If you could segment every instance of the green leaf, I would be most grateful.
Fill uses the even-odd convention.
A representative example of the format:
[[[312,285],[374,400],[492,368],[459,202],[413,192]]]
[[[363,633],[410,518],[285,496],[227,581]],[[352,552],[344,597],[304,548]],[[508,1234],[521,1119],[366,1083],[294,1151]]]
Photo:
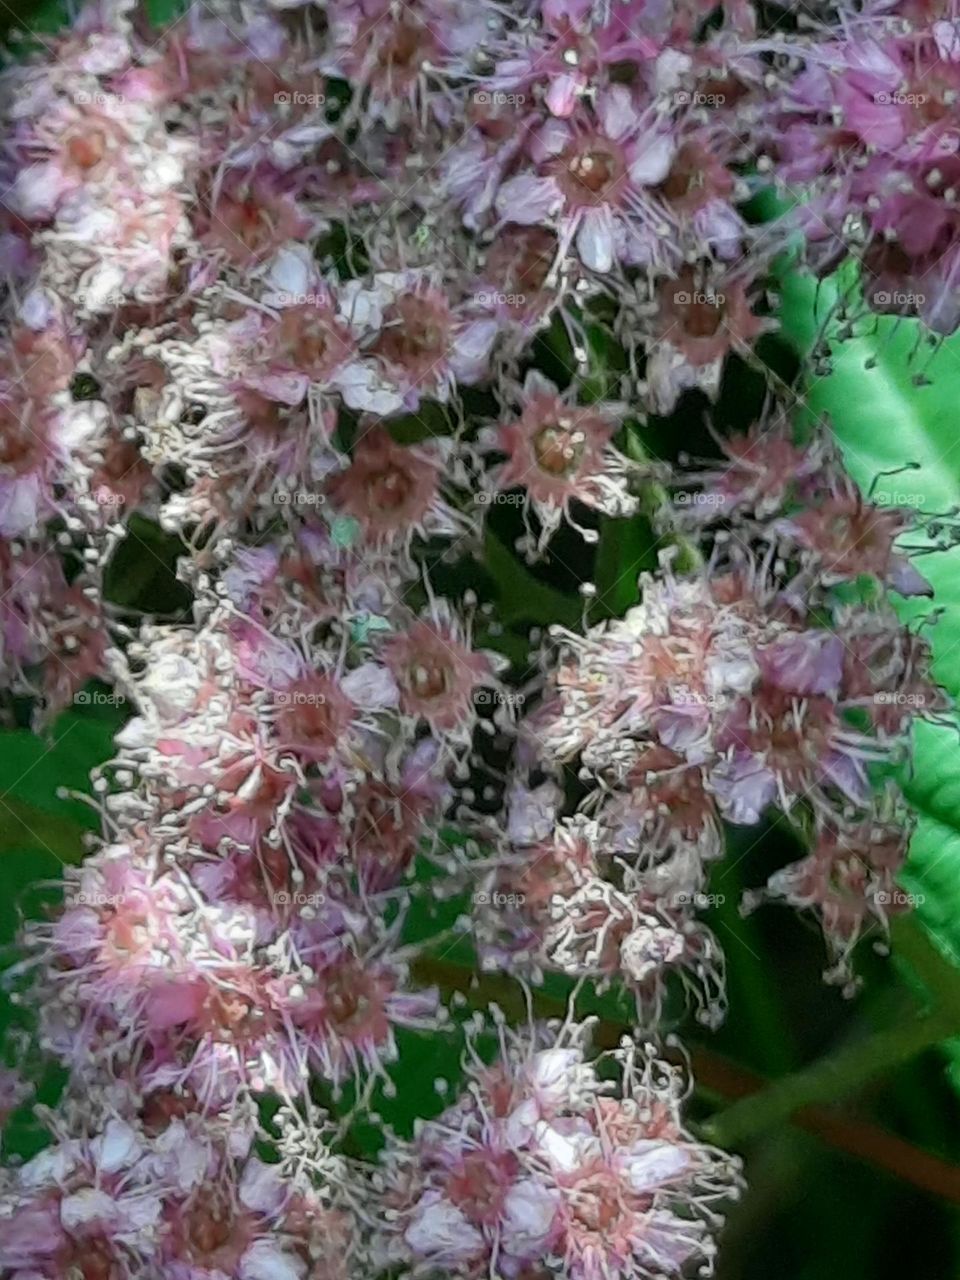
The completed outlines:
[[[126,536],[115,552],[106,570],[104,587],[106,598],[113,603],[155,613],[166,613],[180,617],[191,606],[191,591],[177,578],[177,562],[186,552],[185,544],[176,535],[164,532],[157,524],[134,512],[128,522]]]
[[[28,847],[37,840],[24,841],[24,824],[49,823],[49,832],[62,831],[64,822],[80,831],[99,827],[99,815],[86,803],[57,794],[61,791],[89,793],[89,771],[112,756],[113,736],[124,716],[117,705],[89,704],[81,709],[67,711],[57,718],[48,735],[39,736],[26,730],[16,730],[0,734],[0,837],[4,848],[13,847],[16,836],[19,847]],[[70,860],[76,860],[76,854],[71,851]]]
[[[648,522],[640,516],[624,519],[606,518],[602,524],[594,575],[597,594],[590,611],[591,621],[596,622],[603,618],[622,617],[628,609],[640,600],[638,581],[640,572],[656,568],[656,547],[658,540]]]
[[[89,703],[61,715],[44,737],[22,730],[0,733],[0,947],[9,959],[8,949],[25,917],[38,918],[61,899],[59,883],[66,863],[78,863],[84,854],[84,834],[100,826],[99,814],[89,805],[65,795],[64,791],[89,793],[89,771],[113,755],[113,736],[123,714],[116,705]],[[46,1141],[28,1106],[7,1123],[3,1137],[4,1155],[30,1158]],[[50,1067],[39,1084],[37,1101],[53,1106],[62,1087],[64,1072]],[[6,998],[0,1001],[0,1041],[17,1018],[17,1012]]]
[[[782,296],[783,332],[806,356],[822,336],[829,351],[827,371],[813,375],[803,389],[803,414],[831,426],[853,478],[879,502],[915,507],[921,517],[934,517],[960,508],[960,434],[957,427],[957,406],[960,399],[960,334],[933,345],[914,322],[892,317],[871,317],[855,322],[852,336],[838,343],[838,331],[852,327],[840,315],[852,293],[849,273],[820,285],[800,274],[785,278]],[[942,952],[960,967],[960,719],[953,715],[954,727],[921,723],[916,729],[913,769],[903,788],[920,815],[903,880],[907,889],[918,896],[917,914]],[[960,704],[960,545],[927,552],[935,543],[929,534],[918,530],[905,538],[906,545],[922,549],[916,565],[933,586],[935,607],[943,612],[929,632],[933,647],[935,677]],[[929,601],[892,597],[901,619],[917,625],[932,613]],[[960,1086],[960,1048],[954,1048],[954,1078]]]
[[[6,795],[0,798],[0,854],[38,846],[47,851],[61,863],[79,862],[83,856],[82,829],[79,825],[46,812],[38,807],[19,800],[12,796]]]
[[[520,622],[545,625],[556,624],[568,627],[578,627],[582,614],[582,604],[577,598],[569,596],[539,580],[496,537],[488,527],[484,541],[484,566],[496,583],[499,595],[498,617],[505,624]]]

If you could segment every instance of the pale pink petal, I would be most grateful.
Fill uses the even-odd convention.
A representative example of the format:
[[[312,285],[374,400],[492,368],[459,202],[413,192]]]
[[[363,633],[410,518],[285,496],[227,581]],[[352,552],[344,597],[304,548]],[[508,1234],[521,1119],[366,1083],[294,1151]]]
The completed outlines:
[[[667,177],[673,160],[675,149],[673,141],[667,135],[650,135],[631,149],[629,172],[631,181],[640,186],[653,186],[659,184]]]
[[[307,1264],[303,1259],[284,1250],[273,1239],[266,1238],[255,1241],[245,1252],[239,1264],[239,1280],[303,1280],[307,1270]]]
[[[563,206],[563,196],[555,180],[549,177],[543,178],[528,174],[518,176],[504,183],[498,194],[496,202],[497,211],[502,218],[523,225],[533,225],[548,221]]]
[[[603,205],[588,210],[583,214],[577,235],[577,249],[581,259],[587,267],[599,273],[607,273],[612,269],[614,258],[614,219],[609,206]]]
[[[637,127],[639,119],[630,90],[624,85],[615,84],[600,96],[597,103],[597,110],[603,129],[607,136],[613,139],[619,139]]]
[[[450,1202],[438,1196],[429,1200],[425,1197],[417,1207],[414,1220],[407,1229],[404,1237],[409,1247],[417,1253],[453,1262],[460,1259],[467,1260],[483,1249],[483,1238],[460,1210]]]
[[[545,99],[547,107],[554,116],[561,118],[568,118],[573,112],[582,91],[586,84],[586,78],[581,74],[564,73],[553,78],[551,82]]]
[[[276,1213],[283,1204],[286,1193],[286,1185],[276,1166],[267,1164],[255,1157],[251,1157],[245,1166],[238,1190],[240,1200],[248,1208],[256,1212],[268,1215]]]
[[[542,164],[562,153],[575,136],[569,126],[556,118],[549,119],[533,133],[528,144],[531,157],[535,163]]]

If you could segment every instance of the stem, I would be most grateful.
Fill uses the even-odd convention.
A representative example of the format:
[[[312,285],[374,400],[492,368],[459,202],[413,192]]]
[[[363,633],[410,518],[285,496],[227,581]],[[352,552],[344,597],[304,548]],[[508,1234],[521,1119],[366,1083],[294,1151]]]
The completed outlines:
[[[755,1065],[766,1074],[777,1077],[788,1074],[796,1065],[795,1043],[776,984],[776,980],[754,915],[742,917],[737,906],[745,889],[739,868],[754,836],[746,836],[743,829],[734,828],[728,835],[728,860],[711,880],[709,890],[722,889],[717,914],[718,925],[739,943],[739,949],[728,947],[727,978],[730,1006],[750,1032],[746,1042],[755,1050]]]
[[[956,974],[917,922],[907,918],[895,922],[891,932],[899,952],[925,986],[928,997],[934,997],[937,1003],[903,1024],[877,1033],[866,1040],[844,1048],[798,1073],[782,1078],[760,1093],[737,1102],[704,1125],[705,1134],[720,1147],[738,1146],[813,1104],[832,1102],[852,1092],[869,1079],[903,1064],[924,1050],[960,1034],[960,999]]]
[[[739,1101],[706,1124],[703,1129],[712,1142],[725,1147],[738,1146],[812,1104],[832,1102],[851,1092],[868,1079],[908,1061],[922,1051],[960,1032],[956,1016],[938,1011],[923,1016],[903,1026],[889,1029],[821,1061],[806,1070],[780,1080],[758,1095]]]

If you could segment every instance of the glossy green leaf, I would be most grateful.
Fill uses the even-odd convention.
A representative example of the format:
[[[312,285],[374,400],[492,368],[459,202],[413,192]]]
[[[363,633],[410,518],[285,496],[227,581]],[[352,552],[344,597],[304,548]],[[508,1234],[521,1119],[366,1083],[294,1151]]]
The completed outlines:
[[[950,512],[960,509],[960,334],[934,345],[913,322],[892,317],[858,319],[852,326],[843,318],[843,301],[852,288],[849,277],[818,286],[806,276],[794,275],[783,281],[782,329],[804,355],[813,352],[814,370],[803,388],[803,415],[830,426],[854,478],[877,502],[914,507],[923,521],[946,515],[945,528],[951,528]],[[919,897],[917,913],[942,950],[960,967],[960,723],[953,715],[954,727],[921,723],[916,731],[914,766],[904,788],[920,815],[904,877],[905,886]],[[929,530],[908,534],[904,544],[920,551],[915,564],[934,587],[938,620],[930,629],[936,678],[960,703],[960,545],[927,551],[936,544]],[[892,598],[901,617],[917,626],[933,614],[929,600]]]

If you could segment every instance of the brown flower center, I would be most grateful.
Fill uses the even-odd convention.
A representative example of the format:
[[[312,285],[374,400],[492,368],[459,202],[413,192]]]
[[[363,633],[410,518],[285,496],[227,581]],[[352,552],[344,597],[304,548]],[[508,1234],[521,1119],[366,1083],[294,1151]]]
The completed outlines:
[[[598,1177],[576,1189],[578,1193],[572,1203],[573,1214],[588,1231],[603,1234],[608,1233],[624,1215],[624,1208],[620,1198],[621,1192],[611,1178]]]
[[[200,1255],[211,1255],[224,1246],[231,1238],[234,1216],[230,1206],[222,1200],[215,1199],[196,1206],[189,1213],[187,1223],[187,1235],[193,1249]]]
[[[82,134],[76,134],[69,138],[66,144],[66,149],[72,163],[77,167],[83,170],[93,169],[104,158],[107,148],[106,138],[102,130],[94,128]]]
[[[24,423],[19,420],[17,414],[11,406],[0,406],[0,465],[18,472],[23,472],[33,469],[40,460],[42,442],[34,432]]]
[[[370,476],[367,482],[367,496],[371,510],[397,512],[405,506],[413,490],[413,485],[410,475],[396,467],[388,467],[382,471],[376,472]]]
[[[569,199],[590,205],[601,205],[611,201],[618,185],[627,172],[623,157],[617,147],[603,138],[594,138],[588,142],[573,142],[559,158],[559,179]]]
[[[445,356],[448,344],[447,326],[443,316],[429,299],[413,295],[399,299],[384,312],[384,327],[373,348],[374,352],[389,363],[404,367],[428,366]]]
[[[230,228],[248,250],[257,251],[269,237],[270,231],[268,220],[264,216],[264,211],[261,205],[252,199],[246,199],[236,205],[229,220]]]
[[[66,1261],[64,1275],[76,1276],[78,1280],[116,1280],[118,1273],[113,1256],[107,1245],[96,1241],[84,1240],[75,1244],[71,1255]]]
[[[362,1027],[378,1009],[380,1002],[374,979],[358,969],[342,968],[330,976],[326,985],[325,996],[325,1013],[340,1033],[348,1033]]]
[[[583,459],[586,443],[585,433],[574,426],[571,421],[561,420],[541,429],[533,439],[533,450],[537,463],[541,470],[552,476],[565,477],[575,472]]]
[[[408,673],[409,688],[418,698],[429,699],[443,696],[450,688],[450,672],[449,665],[440,659],[432,658],[415,664]]]
[[[677,203],[688,201],[690,197],[706,189],[706,176],[700,162],[699,154],[691,147],[685,146],[680,149],[667,176],[658,188],[659,193],[668,201]]]
[[[421,25],[405,17],[396,22],[388,39],[380,46],[378,54],[378,63],[381,68],[388,71],[394,69],[409,70],[418,66],[426,52],[426,33]]]
[[[307,305],[285,309],[280,321],[278,344],[284,354],[296,368],[315,374],[323,370],[331,361],[336,362],[344,357],[347,347],[346,341],[338,331],[332,317],[319,308]]]
[[[698,300],[692,303],[685,309],[684,328],[689,336],[695,338],[709,338],[715,336],[722,324],[725,309],[718,296],[714,297],[699,295]]]
[[[487,267],[491,280],[503,280],[506,293],[536,294],[542,290],[556,255],[557,239],[552,231],[539,227],[521,228],[510,228],[492,245],[488,256]]]

